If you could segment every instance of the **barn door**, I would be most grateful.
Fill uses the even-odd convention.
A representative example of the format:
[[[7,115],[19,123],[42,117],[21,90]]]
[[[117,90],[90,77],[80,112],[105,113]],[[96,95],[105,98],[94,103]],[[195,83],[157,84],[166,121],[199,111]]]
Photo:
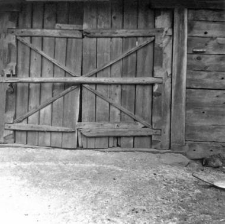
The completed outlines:
[[[8,88],[16,89],[16,118],[10,123],[5,124],[5,130],[14,131],[16,143],[50,146],[68,148],[95,148],[122,147],[169,148],[170,142],[170,98],[171,86],[170,69],[171,43],[171,33],[166,31],[158,21],[159,28],[135,29],[129,26],[133,17],[127,18],[128,25],[117,30],[109,29],[107,23],[103,22],[93,25],[93,18],[92,13],[96,13],[93,7],[87,6],[85,10],[83,29],[77,26],[63,26],[55,24],[53,12],[50,4],[49,11],[45,8],[46,18],[43,29],[38,29],[41,23],[38,9],[34,15],[32,29],[28,23],[27,27],[22,29],[9,29],[9,33],[17,38],[17,77],[6,77],[15,74],[6,70],[1,82],[10,84]],[[107,12],[106,8],[102,7],[101,15],[102,21],[106,21]],[[30,11],[28,6],[23,11],[26,18]],[[21,20],[22,25],[27,23]],[[165,15],[163,15],[163,21],[165,21]]]

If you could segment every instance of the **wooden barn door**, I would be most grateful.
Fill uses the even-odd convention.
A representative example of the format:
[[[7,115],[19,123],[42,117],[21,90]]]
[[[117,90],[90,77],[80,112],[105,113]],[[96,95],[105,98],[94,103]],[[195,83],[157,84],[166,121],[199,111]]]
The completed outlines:
[[[6,77],[16,75],[10,71],[5,70],[6,74],[2,81],[9,84],[16,93],[14,119],[10,122],[6,122],[5,127],[6,131],[14,131],[14,142],[23,144],[70,148],[104,148],[113,147],[146,148],[150,147],[168,149],[170,145],[170,123],[172,39],[171,35],[172,17],[169,11],[160,11],[156,13],[148,7],[148,1],[141,1],[123,2],[118,0],[113,2],[85,3],[83,8],[83,3],[43,3],[24,4],[18,19],[19,28],[15,29],[9,29],[8,33],[14,36],[17,41],[17,60],[17,70],[16,77]]]
[[[79,131],[79,143],[81,147],[88,148],[106,148],[110,147],[137,148],[169,148],[170,142],[170,109],[171,87],[171,49],[172,47],[171,36],[166,36],[166,32],[171,26],[171,14],[167,12],[159,12],[157,19],[154,11],[148,8],[149,1],[114,1],[111,3],[86,4],[84,10],[84,28],[91,31],[86,33],[83,43],[83,75],[111,61],[111,65],[93,75],[112,79],[120,78],[128,80],[127,84],[95,85],[83,86],[82,91],[82,125]],[[157,78],[151,84],[143,85],[140,83],[134,83],[134,79],[142,77],[144,80]],[[119,57],[120,61],[113,61]]]
[[[17,16],[17,22],[15,22],[14,27],[18,24],[17,28],[8,29],[8,39],[13,39],[10,43],[6,40],[10,57],[7,65],[4,70],[4,75],[2,82],[9,82],[9,85],[3,84],[6,90],[14,93],[14,98],[9,102],[13,104],[14,109],[14,113],[11,120],[5,120],[5,130],[2,141],[9,142],[5,140],[7,136],[11,136],[11,141],[20,144],[69,148],[77,148],[77,133],[75,125],[78,121],[80,102],[80,90],[79,86],[72,86],[70,82],[66,84],[64,81],[54,82],[54,79],[81,75],[82,41],[82,34],[80,31],[68,29],[59,29],[56,24],[69,24],[69,26],[81,27],[83,18],[82,3],[31,3],[21,5],[21,9]],[[15,64],[18,66],[15,71]]]

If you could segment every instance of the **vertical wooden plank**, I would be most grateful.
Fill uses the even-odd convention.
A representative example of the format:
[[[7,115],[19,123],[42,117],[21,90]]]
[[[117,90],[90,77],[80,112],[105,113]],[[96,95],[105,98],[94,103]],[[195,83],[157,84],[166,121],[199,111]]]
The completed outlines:
[[[29,47],[26,46],[19,42],[18,43],[18,62],[17,71],[18,77],[29,77],[30,57],[30,51]],[[28,102],[29,94],[28,96],[29,89],[29,85],[27,84],[18,84],[17,87],[17,100],[16,113],[17,117],[27,112],[28,108]],[[31,19],[32,5],[30,4],[23,4],[22,7],[19,17],[19,28],[31,28]],[[15,135],[16,139],[16,143],[22,144],[26,144],[27,142],[27,134],[26,132],[16,131]],[[29,37],[24,38],[28,41],[30,41]],[[26,118],[23,122],[23,123],[27,123],[27,119]]]
[[[68,127],[75,128],[75,126],[78,121],[80,101],[80,88],[78,88],[73,91],[67,94],[64,98],[64,112],[63,125],[64,127]],[[82,40],[80,39],[68,39],[67,47],[66,66],[73,71],[81,75],[82,52]],[[69,23],[72,24],[81,25],[83,22],[82,18],[83,14],[83,4],[81,3],[71,3],[69,7]],[[63,138],[62,147],[65,148],[77,148],[77,133],[63,133]],[[65,85],[65,88],[67,88],[71,85]]]
[[[171,141],[172,147],[178,145],[185,145],[185,109],[186,87],[186,77],[187,55],[187,9],[183,8],[176,8],[174,11],[174,32],[173,61],[172,94],[172,106]]]
[[[31,51],[30,68],[30,77],[41,77],[41,55],[33,51]],[[33,6],[32,28],[42,28],[43,20],[43,3],[34,3]],[[38,105],[39,105],[40,95],[40,84],[30,84],[29,89],[29,110],[30,110]],[[38,136],[38,132],[28,132],[27,135],[27,143],[30,145],[38,145],[39,140]],[[39,122],[39,112],[38,112],[28,118],[28,123],[31,124],[38,124]],[[42,48],[42,38],[38,37],[32,37],[31,40],[32,44],[33,44],[37,47]]]
[[[112,29],[122,29],[123,19],[123,1],[119,0],[117,0],[111,2],[112,16],[111,14],[112,25]],[[122,38],[112,38],[111,41],[111,57],[110,55],[111,60],[115,59],[116,58],[120,55],[122,54]],[[111,85],[109,90],[110,92],[109,94],[111,99],[115,102],[121,104],[121,85]],[[122,61],[120,61],[115,64],[111,66],[111,77],[121,77],[122,71]],[[120,122],[120,110],[112,106],[110,106],[110,122]],[[109,140],[109,147],[114,147],[118,146],[118,138],[116,137],[110,137]]]
[[[137,2],[138,1],[134,0],[129,1],[125,0],[124,3],[124,29],[136,29],[137,27]],[[135,102],[135,86],[133,85],[123,85],[122,88],[122,98],[121,102],[124,107],[132,112],[134,112],[135,106],[134,108]],[[136,52],[134,53],[123,60],[123,77],[135,77],[136,73]],[[135,38],[124,38],[123,41],[123,51],[126,51],[131,48],[137,45],[136,44],[137,39]],[[122,137],[121,140],[121,147],[133,147],[133,137]],[[133,122],[133,119],[132,119],[123,113],[121,115],[121,119],[122,121]]]
[[[164,36],[162,40],[162,48],[163,52],[160,52],[160,42],[158,46],[156,39],[156,47],[159,53],[163,55],[163,60],[161,65],[161,61],[155,63],[155,76],[163,78],[164,81],[162,85],[155,85],[153,95],[154,95],[153,106],[153,127],[157,129],[162,129],[161,136],[153,136],[153,147],[160,149],[170,149],[170,135],[171,113],[171,90],[172,56],[172,36]],[[166,30],[172,27],[172,11],[166,10],[156,10],[155,24],[156,28],[163,28]],[[159,70],[167,72],[162,76]],[[158,38],[159,42],[161,40]]]
[[[109,2],[101,2],[99,3],[95,3],[99,5],[98,6],[97,28],[100,29],[110,29],[111,25],[111,3]],[[97,41],[97,67],[100,67],[106,63],[110,61],[110,42],[111,42],[110,38],[98,38]],[[109,103],[98,97],[96,99],[96,121],[99,122],[109,122]],[[108,148],[108,137],[103,137],[99,138],[95,138],[95,148]],[[109,86],[107,85],[97,85],[96,88],[99,92],[106,96],[109,96]],[[107,68],[97,74],[97,77],[110,77],[110,68]]]
[[[52,126],[63,126],[64,98],[61,98],[53,102],[52,109]],[[55,41],[55,59],[59,61],[61,63],[65,65],[66,61],[67,42],[67,38],[56,38]],[[57,6],[57,23],[61,23],[64,24],[68,23],[68,3],[58,3]],[[62,138],[63,134],[61,133],[51,133],[51,146],[54,147],[62,147]],[[58,83],[53,85],[53,96],[57,95],[64,90],[64,84],[62,83]],[[56,66],[54,66],[54,77],[63,77],[65,76],[65,72],[63,70]]]
[[[144,119],[151,124],[152,108],[152,86],[136,85],[135,113]],[[149,77],[153,76],[153,70],[154,44],[150,42],[150,44],[141,49],[137,53],[137,77]],[[154,11],[148,8],[149,0],[139,0],[138,24],[138,28],[143,29],[154,28]],[[136,137],[134,140],[134,147],[139,148],[151,148],[151,137]],[[138,38],[138,42],[141,43],[147,40],[147,38]]]
[[[96,53],[96,42],[97,44],[96,38],[84,38],[83,41],[83,74],[85,74],[90,71],[96,68],[97,64]],[[96,117],[95,108],[95,102],[96,98],[95,95],[84,88],[82,91],[82,121],[90,122],[94,122]],[[86,29],[91,28],[95,29],[97,24],[97,4],[93,2],[86,2],[84,6],[84,23],[83,28]],[[86,139],[86,143],[85,144],[85,139],[84,137],[83,145],[89,148],[94,148],[95,146],[95,140],[94,138]],[[91,85],[91,87],[95,89],[95,85]]]
[[[54,28],[56,23],[56,4],[54,3],[46,3],[44,6],[44,28],[48,29],[49,28]],[[45,125],[51,125],[52,113],[52,105],[49,105],[40,111],[40,124]],[[54,57],[54,53],[55,39],[53,38],[46,37],[44,38],[43,39],[43,51],[47,54],[52,57]],[[44,58],[43,57],[42,66],[42,77],[53,77],[53,64]],[[41,84],[41,103],[43,102],[52,96],[52,86],[54,86],[50,83],[44,83],[46,84]],[[51,134],[49,133],[44,133],[40,132],[39,135],[39,145],[44,146],[50,146],[51,144]]]
[[[4,135],[5,119],[4,117],[5,113],[6,91],[5,84],[1,83],[0,84],[0,143],[4,143]],[[1,80],[2,78],[2,77],[0,78]]]
[[[18,13],[14,12],[1,12],[0,19],[0,32],[1,36],[0,41],[0,67],[1,75],[5,75],[16,74],[17,53],[17,49],[15,36],[10,34],[6,34],[7,28],[12,27],[16,27],[18,18]],[[1,99],[0,124],[1,128],[0,129],[1,142],[8,143],[14,143],[14,135],[13,131],[7,130],[4,131],[4,123],[12,123],[15,116],[16,94],[16,86],[12,84],[13,85],[1,84],[0,94]]]

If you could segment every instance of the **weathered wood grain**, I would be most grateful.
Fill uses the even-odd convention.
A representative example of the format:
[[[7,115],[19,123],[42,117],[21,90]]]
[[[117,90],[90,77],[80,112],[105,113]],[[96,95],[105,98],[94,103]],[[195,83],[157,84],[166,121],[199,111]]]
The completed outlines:
[[[96,45],[97,43],[96,38],[84,38],[83,43],[83,64],[82,66],[83,70],[83,74],[85,74],[96,68],[97,66],[96,56],[97,52]],[[88,89],[83,89],[82,92],[82,121],[87,122],[94,122],[96,118],[95,111],[95,95],[87,90]],[[97,24],[97,4],[85,3],[84,4],[84,21],[83,28],[86,29],[91,29],[96,28]],[[87,139],[87,142],[84,138],[83,145],[84,147],[93,148],[95,148],[95,139]],[[91,87],[95,88],[95,85]]]
[[[10,130],[18,130],[22,131],[41,132],[75,132],[75,129],[63,127],[52,126],[44,125],[26,124],[5,124],[5,129]]]
[[[187,88],[202,89],[224,89],[225,83],[225,72],[214,72],[196,71],[192,71],[188,70],[187,73]]]
[[[220,125],[220,126],[202,125],[188,125],[187,123],[186,128],[186,140],[189,141],[204,141],[211,142],[209,141],[216,142],[225,142],[225,126]]]
[[[153,38],[148,38],[150,39],[146,41],[137,46],[134,47],[130,49],[121,55],[100,67],[100,68],[93,69],[83,75],[83,76],[87,77],[92,76],[101,71],[114,64],[124,58],[127,57],[133,53],[137,51],[150,43],[155,39]],[[35,47],[34,45],[27,41],[23,38],[19,37],[17,37],[18,40],[24,44],[29,47],[36,52],[43,56],[43,57],[64,70],[72,76],[78,76],[79,78],[79,74],[77,74],[61,63],[57,60],[50,56],[44,52],[39,48]]]
[[[197,126],[204,125],[213,125],[211,126],[220,125],[225,125],[225,118],[224,114],[225,106],[223,105],[220,106],[222,107],[191,107],[190,109],[189,105],[186,110],[186,124],[189,125],[199,125]]]
[[[110,61],[110,46],[111,42],[110,38],[98,38],[97,41],[97,67],[103,66],[106,62]],[[108,2],[104,3],[99,3],[98,6],[97,28],[100,29],[106,28],[110,28],[111,26],[111,4]],[[96,99],[96,121],[98,122],[109,121],[109,103],[98,97]],[[96,138],[95,144],[95,148],[108,148],[109,142],[109,140],[106,136],[106,138]],[[109,97],[109,86],[105,85],[97,85],[96,88],[98,92],[108,97]],[[96,76],[100,78],[103,77],[110,77],[110,68],[108,68],[96,74],[98,75]]]
[[[41,67],[42,69],[41,55],[40,55],[34,51],[31,51],[30,60],[30,78],[36,78],[41,77]],[[32,27],[35,28],[42,28],[43,20],[43,4],[41,3],[34,3],[33,6],[32,13],[33,11],[32,23]],[[30,110],[36,106],[39,105],[40,99],[40,84],[30,84],[29,87],[29,110]],[[27,144],[32,145],[38,145],[39,138],[38,136],[38,132],[28,132],[27,135]],[[39,122],[39,113],[35,113],[37,114],[34,114],[28,118],[28,123],[31,124],[38,124]],[[42,38],[34,37],[31,40],[32,44],[40,48],[42,47]]]
[[[17,67],[18,77],[29,77],[30,57],[30,49],[26,46],[20,43],[18,43],[18,65]],[[16,110],[16,115],[19,116],[27,112],[28,108],[28,93],[29,89],[28,84],[18,84],[17,87],[17,96],[16,105],[17,103]],[[21,11],[19,15],[19,28],[30,28],[31,26],[31,6],[30,4],[28,5],[23,5]],[[27,142],[27,133],[25,132],[16,131],[15,133],[16,143],[21,144],[26,144]],[[30,41],[30,38],[24,38],[28,41]],[[22,122],[27,123],[27,119]]]
[[[10,78],[6,78],[0,82],[7,83],[63,83],[84,84],[99,84],[103,85],[114,84],[124,84],[129,85],[138,84],[143,85],[158,84],[162,84],[163,82],[162,78],[149,77],[137,78],[116,78],[108,77],[110,78],[98,77],[94,78],[80,77],[75,77],[77,78],[72,77],[68,78],[69,77],[62,77],[60,78],[56,76],[56,78]],[[56,73],[57,76],[60,73]]]
[[[123,20],[123,2],[119,0],[118,0],[111,2],[111,19],[112,23],[111,28],[114,29],[120,29],[122,28]],[[111,60],[113,60],[121,55],[122,55],[122,38],[112,38],[111,41],[111,47],[110,56]],[[109,94],[111,99],[115,102],[119,104],[121,104],[121,85],[111,85],[109,88]],[[113,78],[120,78],[122,74],[122,60],[119,61],[111,66],[111,72],[110,76]],[[119,122],[120,120],[120,110],[110,105],[110,122]],[[109,137],[109,147],[115,147],[119,145],[120,138],[115,137],[111,137],[110,139]]]
[[[223,63],[225,60],[225,55],[211,55],[193,54],[188,54],[187,59],[187,68],[188,70],[199,71],[219,71],[217,72],[225,71],[225,63]]]
[[[225,37],[225,23],[221,22],[217,22],[199,21],[189,21],[188,24],[188,35],[191,36],[208,37]]]
[[[76,123],[78,120],[80,108],[80,88],[78,88],[64,96],[64,111],[63,126],[71,128],[75,128]],[[68,39],[67,45],[66,66],[79,76],[81,76],[82,53],[82,40],[80,39]],[[79,25],[83,23],[83,4],[81,3],[77,4],[71,3],[69,6],[69,23],[72,24],[79,24]],[[63,133],[63,138],[62,147],[65,148],[77,148],[77,132],[69,134],[70,133]],[[64,88],[67,88],[71,86],[70,84],[66,84]],[[68,73],[67,76],[71,76]]]
[[[46,3],[44,9],[44,21],[43,28],[45,28],[49,29],[54,28],[56,21],[56,5],[53,3]],[[48,105],[47,107],[43,108],[40,112],[40,125],[51,125],[52,119],[52,105]],[[43,51],[47,54],[52,57],[54,57],[54,49],[55,47],[54,38],[46,37],[44,38],[43,39]],[[46,84],[41,84],[41,88],[40,101],[41,103],[45,101],[52,96],[52,91],[53,85],[48,83],[44,83]],[[42,66],[42,77],[53,77],[53,64],[44,58],[43,57]],[[39,133],[39,145],[44,146],[50,146],[51,144],[51,134],[49,133],[41,133],[43,132]]]
[[[189,20],[202,21],[225,21],[225,12],[221,7],[221,10],[207,10],[203,9],[199,10],[189,10],[188,13],[188,18]]]
[[[79,74],[77,74],[72,71],[64,65],[62,63],[58,62],[59,61],[53,58],[55,57],[48,55],[50,54],[47,54],[39,48],[35,46],[28,41],[27,42],[24,38],[20,37],[17,37],[18,40],[22,43],[30,48],[44,57],[45,59],[61,68],[64,70],[72,76],[79,76]]]
[[[152,86],[137,85],[136,88],[135,112],[139,116],[146,120],[151,124],[152,116]],[[153,76],[154,49],[154,44],[152,43],[144,48],[140,49],[137,53],[137,77],[149,77]],[[154,15],[154,11],[148,7],[149,1],[145,1],[139,0],[138,3],[138,28],[141,32],[142,29],[149,31],[154,28],[154,24],[155,20]],[[151,140],[150,135],[146,137],[134,137],[134,148],[151,148]],[[138,42],[140,43],[144,41],[149,38],[138,38]]]
[[[82,25],[72,24],[63,23],[59,23],[59,21],[57,21],[57,24],[55,26],[56,29],[61,29],[72,30],[70,29],[75,30],[83,30],[83,23]],[[63,11],[62,9],[61,11]]]
[[[2,12],[0,18],[0,31],[1,35],[0,40],[0,50],[1,54],[0,59],[0,68],[1,74],[5,76],[5,77],[15,75],[16,73],[17,53],[17,49],[16,40],[14,36],[6,33],[7,28],[10,27],[16,26],[18,18],[18,14],[14,12]],[[1,98],[1,109],[0,114],[1,118],[0,124],[2,125],[0,129],[0,136],[3,136],[0,140],[6,143],[14,143],[14,132],[7,130],[4,131],[4,122],[12,123],[15,116],[16,108],[16,86],[12,84],[10,85],[6,85],[2,84],[0,92]]]
[[[186,75],[187,53],[187,9],[177,8],[174,12],[174,30],[173,63],[173,75],[172,80],[173,78],[172,87],[172,106],[171,129],[171,140],[172,148],[174,144],[175,145],[185,145],[185,112],[186,90]]]
[[[14,120],[14,123],[18,123],[22,121],[35,113],[44,108],[58,99],[64,96],[70,92],[78,88],[77,86],[72,86],[68,88],[62,92],[57,95],[53,97],[51,97],[39,105],[33,108],[26,113],[18,117]]]
[[[82,34],[80,31],[74,30],[69,29],[71,30],[51,29],[17,29],[11,28],[7,31],[11,34],[22,37],[49,37],[66,38],[82,38]]]
[[[137,29],[137,17],[138,14],[137,9],[137,1],[124,1],[124,7],[123,28],[126,29]],[[121,103],[123,107],[124,107],[133,113],[134,113],[135,107],[135,86],[130,86],[124,85],[122,86]],[[136,64],[137,56],[136,52],[124,59],[122,65],[123,73],[122,77],[135,77],[136,75]],[[131,48],[135,46],[136,44],[137,39],[135,38],[124,38],[123,41],[123,51],[126,51]],[[121,147],[133,147],[134,141],[135,140],[131,137],[122,137],[121,140]],[[132,119],[125,114],[121,112],[121,121],[133,121],[133,119]]]
[[[122,37],[120,38],[139,37],[148,37],[155,36],[164,32],[164,29],[160,28],[161,29],[148,28],[150,29],[121,29],[117,30],[113,29],[104,29],[104,27],[98,28],[100,29],[84,29],[83,33],[85,37],[93,38],[94,37],[99,38]],[[167,35],[171,35],[171,30],[169,30]],[[102,3],[101,4],[102,6]]]
[[[52,126],[63,126],[63,111],[64,103],[63,98],[59,98],[59,99],[52,103]],[[54,58],[62,64],[65,65],[66,59],[67,39],[65,38],[56,38],[55,41],[55,49]],[[59,23],[67,23],[68,21],[68,7],[69,9],[68,3],[58,3],[57,6],[57,15],[56,22]],[[51,133],[51,146],[54,147],[62,147],[62,133]],[[57,96],[59,94],[64,91],[64,85],[63,83],[53,84],[53,96]],[[65,77],[65,71],[57,66],[54,66],[54,77],[50,79],[53,79]]]
[[[189,54],[195,53],[195,50],[204,50],[204,54],[216,54],[216,55],[225,53],[225,38],[215,38],[213,37],[209,38],[193,37],[189,37],[188,40],[187,50]]]
[[[155,85],[153,91],[153,115],[152,120],[153,124],[153,128],[158,129],[162,129],[161,136],[152,136],[153,141],[152,143],[152,147],[162,149],[170,149],[171,129],[171,87],[172,62],[172,44],[173,40],[171,36],[163,36],[161,45],[162,69],[158,68],[161,62],[159,61],[159,65],[155,62],[155,72],[154,76],[163,78],[163,85]],[[157,27],[161,27],[165,29],[171,29],[173,22],[173,18],[172,11],[168,10],[156,10],[155,25]],[[155,47],[160,48],[160,44]]]
[[[142,128],[143,126],[143,125],[137,122],[79,122],[76,124],[76,128],[79,129],[86,129],[84,128],[91,129],[102,129],[102,128],[106,129],[110,128],[109,129],[115,128],[126,129],[132,128],[130,129],[138,128]]]
[[[186,96],[187,96],[186,100],[186,104],[187,108],[202,107],[220,107],[225,104],[225,91],[223,90],[210,90],[187,89],[187,93]]]
[[[120,137],[124,137],[143,136],[158,135],[162,132],[159,130],[155,130],[147,128],[139,129],[130,129],[132,128],[127,129],[123,129],[115,128],[111,129],[107,128],[109,129],[80,129],[81,133],[87,137],[102,137],[109,136],[113,137],[114,136]]]
[[[147,127],[151,128],[151,124],[150,124],[146,121],[144,120],[140,117],[136,115],[132,112],[119,104],[114,102],[109,98],[101,94],[97,91],[92,88],[88,85],[84,85],[84,88],[88,89],[90,91],[96,95],[109,103],[120,110],[127,116],[131,118],[132,119],[128,120],[128,121],[132,122],[130,121],[136,120],[143,124]]]

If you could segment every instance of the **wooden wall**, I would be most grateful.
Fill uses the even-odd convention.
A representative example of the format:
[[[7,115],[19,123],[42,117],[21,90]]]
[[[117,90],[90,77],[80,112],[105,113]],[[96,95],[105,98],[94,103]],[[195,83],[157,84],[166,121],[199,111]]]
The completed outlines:
[[[168,31],[172,27],[173,15],[172,10],[151,9],[149,0],[137,0],[127,1],[115,0],[106,2],[41,2],[25,3],[16,8],[14,14],[8,11],[8,15],[14,15],[14,27],[21,28],[54,29],[57,23],[80,25],[85,29],[134,29],[147,30],[153,28],[163,28]],[[133,137],[120,137],[83,138],[79,145],[85,148],[104,148],[117,146],[126,147],[140,147],[144,148],[157,147],[169,148],[170,142],[171,67],[172,61],[172,35],[165,37],[161,44],[164,50],[162,67],[166,70],[166,76],[158,75],[165,81],[163,85],[148,85],[144,86],[138,85],[90,85],[90,87],[107,97],[146,121],[154,128],[159,130],[163,129],[161,136]],[[109,38],[90,38],[86,37],[82,39],[43,37],[25,37],[24,39],[34,45],[78,75],[84,75],[93,70],[116,58],[139,44],[149,39],[149,37]],[[22,123],[27,124],[63,127],[75,129],[77,122],[103,122],[107,123],[118,122],[134,123],[134,119],[114,107],[82,86],[67,94],[25,119]],[[97,73],[96,77],[151,77],[156,75],[162,61],[155,51],[157,43],[153,42],[148,45],[106,69]],[[38,106],[50,98],[55,96],[70,86],[69,84],[53,84],[49,83],[33,84],[21,83],[14,86],[15,90],[12,96],[11,120],[17,118]],[[18,40],[17,53],[17,77],[63,77],[70,76],[63,70],[56,66]],[[71,148],[77,148],[77,133],[45,132],[17,130],[12,141],[24,144]],[[6,115],[11,113],[6,110]],[[13,27],[9,23],[8,27]]]
[[[187,80],[186,117],[186,141],[199,142],[210,142],[225,143],[225,62],[225,11],[201,10],[189,10],[188,25],[189,25],[188,44]]]

